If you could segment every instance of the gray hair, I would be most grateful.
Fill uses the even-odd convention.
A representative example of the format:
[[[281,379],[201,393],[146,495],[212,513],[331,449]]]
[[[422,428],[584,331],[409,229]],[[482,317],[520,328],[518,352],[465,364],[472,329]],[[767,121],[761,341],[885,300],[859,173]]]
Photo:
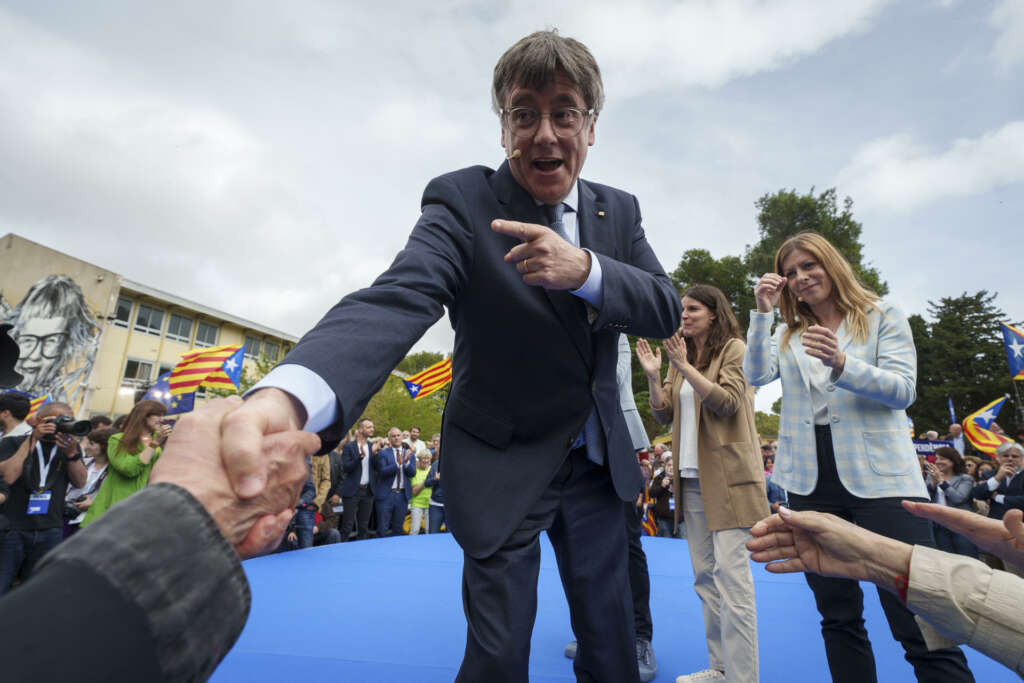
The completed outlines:
[[[560,36],[556,29],[545,31],[538,31],[523,38],[505,52],[495,66],[491,93],[493,110],[497,113],[504,107],[510,90],[518,85],[540,90],[554,81],[558,75],[564,75],[572,85],[579,89],[587,107],[599,114],[604,104],[604,93],[600,71],[595,59],[587,47],[577,40]]]
[[[1003,443],[1002,443],[996,448],[995,455],[997,457],[1001,456],[1011,449],[1016,449],[1024,457],[1024,447],[1013,441],[1008,441]]]

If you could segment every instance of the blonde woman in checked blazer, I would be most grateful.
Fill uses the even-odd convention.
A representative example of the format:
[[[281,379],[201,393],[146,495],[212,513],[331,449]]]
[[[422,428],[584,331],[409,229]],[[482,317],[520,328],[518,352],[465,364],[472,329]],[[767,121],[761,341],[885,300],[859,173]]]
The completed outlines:
[[[782,400],[778,449],[772,481],[788,491],[791,509],[830,512],[875,532],[909,543],[935,547],[929,523],[903,510],[901,499],[929,500],[909,433],[905,410],[916,398],[916,352],[907,318],[897,309],[860,285],[848,262],[826,239],[815,233],[801,233],[784,242],[775,256],[775,272],[765,274],[753,288],[758,309],[752,313],[743,368],[749,382],[757,387],[781,378]],[[833,681],[856,683],[877,681],[873,653],[862,618],[863,595],[857,581],[805,574],[822,617],[822,632]],[[974,681],[959,648],[928,650],[913,616],[899,597],[879,588],[880,599],[894,637],[900,641],[919,681]],[[777,305],[783,321],[770,333]]]

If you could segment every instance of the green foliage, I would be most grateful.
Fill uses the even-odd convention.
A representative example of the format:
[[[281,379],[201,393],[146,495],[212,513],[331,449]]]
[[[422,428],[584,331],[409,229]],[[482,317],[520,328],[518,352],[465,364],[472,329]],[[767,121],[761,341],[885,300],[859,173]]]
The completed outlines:
[[[716,259],[705,249],[687,250],[670,277],[680,291],[694,284],[710,284],[721,289],[731,304],[742,330],[748,328],[750,311],[754,308],[753,285],[765,272],[774,272],[774,255],[780,245],[788,238],[802,231],[813,230],[819,232],[835,246],[850,263],[863,284],[881,296],[888,292],[888,285],[881,279],[877,270],[863,263],[861,238],[862,227],[852,216],[853,201],[847,196],[840,211],[834,187],[816,196],[813,189],[804,196],[792,190],[781,190],[774,194],[766,194],[756,201],[759,241],[747,246],[743,257],[729,255]]]
[[[755,423],[758,434],[762,440],[777,438],[780,418],[778,414],[768,414],[761,411],[755,411]]]
[[[974,294],[964,293],[957,297],[942,297],[937,304],[930,301],[928,306],[929,322],[919,315],[910,316],[909,321],[918,355],[917,400],[908,410],[918,434],[933,428],[942,435],[949,424],[947,397],[952,398],[958,421],[1007,392],[1012,393],[1012,386],[1005,355],[999,323],[1007,320],[1005,313],[994,304],[997,294],[982,290]],[[1004,425],[1015,422],[1009,401],[1000,415]]]
[[[774,272],[774,254],[786,239],[800,232],[813,231],[820,233],[848,260],[862,283],[881,297],[888,293],[888,288],[876,269],[863,263],[861,238],[862,226],[852,216],[853,199],[846,197],[840,212],[834,187],[815,196],[813,187],[806,195],[800,195],[794,190],[781,190],[773,194],[766,194],[754,203],[758,209],[759,241],[745,250],[744,263],[752,277],[758,278],[766,272]]]
[[[407,355],[398,365],[395,369],[399,372],[407,375],[411,375],[421,371],[445,359],[446,355],[435,352],[424,351]]]
[[[781,396],[775,401],[774,401],[771,407],[772,414],[779,415],[781,414],[781,406],[782,400]]]

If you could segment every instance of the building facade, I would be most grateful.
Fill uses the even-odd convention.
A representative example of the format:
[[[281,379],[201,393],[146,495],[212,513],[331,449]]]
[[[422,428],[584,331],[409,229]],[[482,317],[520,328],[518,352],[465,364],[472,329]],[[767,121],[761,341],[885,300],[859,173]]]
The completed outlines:
[[[16,368],[26,379],[16,389],[40,396],[47,394],[71,404],[80,417],[126,414],[158,376],[174,367],[183,352],[202,347],[246,343],[245,366],[251,373],[258,358],[277,362],[298,339],[294,336],[162,291],[13,234],[0,237],[0,320],[14,326],[10,334],[21,345],[21,357]]]

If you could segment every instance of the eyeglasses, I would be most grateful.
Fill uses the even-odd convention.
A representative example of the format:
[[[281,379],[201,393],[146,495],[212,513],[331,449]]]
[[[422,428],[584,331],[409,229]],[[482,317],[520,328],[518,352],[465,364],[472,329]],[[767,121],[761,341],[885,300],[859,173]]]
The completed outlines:
[[[590,117],[594,115],[594,109],[586,110],[574,107],[565,107],[557,108],[547,113],[543,113],[531,107],[514,107],[510,109],[501,109],[502,123],[519,137],[527,137],[535,133],[542,118],[546,116],[550,119],[553,131],[557,137],[564,138],[573,137],[579,134]]]
[[[43,336],[29,335],[18,335],[17,339],[22,357],[28,357],[33,355],[37,349],[41,347],[41,354],[44,358],[51,359],[56,358],[60,351],[67,337],[67,333],[54,333]]]

